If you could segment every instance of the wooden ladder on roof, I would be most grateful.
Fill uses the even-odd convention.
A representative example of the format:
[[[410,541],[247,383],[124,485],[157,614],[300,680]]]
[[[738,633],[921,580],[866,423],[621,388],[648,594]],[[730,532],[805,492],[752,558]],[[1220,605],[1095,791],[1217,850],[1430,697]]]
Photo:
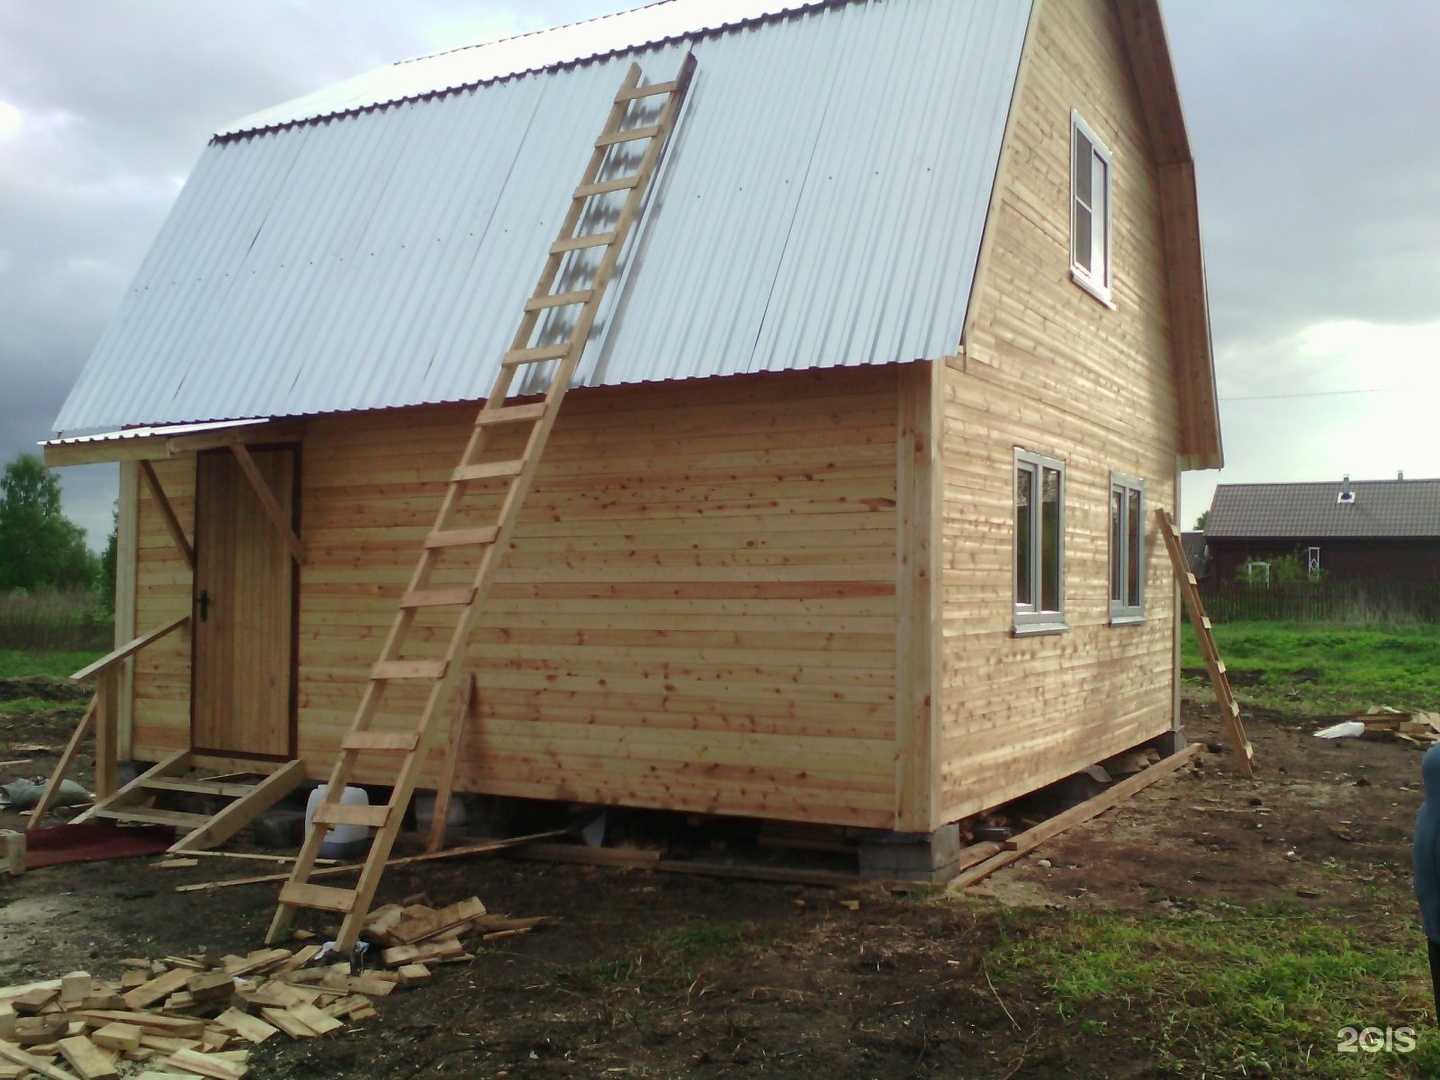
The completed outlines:
[[[1163,508],[1157,508],[1156,515],[1189,616],[1194,626],[1214,692],[1221,708],[1240,772],[1246,779],[1253,776],[1254,751],[1241,719],[1240,708],[1229,683],[1224,662],[1220,657],[1213,637],[1211,621],[1205,611],[1195,576],[1190,570],[1183,548],[1181,534],[1169,512]]]
[[[282,889],[266,943],[287,935],[295,910],[309,908],[344,915],[336,946],[344,952],[354,948],[433,738],[442,703],[459,673],[469,637],[497,572],[564,396],[572,380],[604,296],[673,127],[696,64],[688,53],[673,81],[642,86],[638,64],[629,68],[532,294],[446,492],[363,695],[290,878]],[[378,829],[354,889],[317,885],[309,881],[324,837],[334,824]],[[361,754],[399,758],[390,799],[384,804],[357,807],[339,801]],[[429,684],[428,696],[413,731],[374,730],[371,725],[389,683],[405,680]],[[407,656],[406,643],[419,611],[448,608],[455,621],[442,659]],[[512,382],[523,368],[554,362],[542,401],[508,404]],[[478,562],[468,586],[436,588],[433,582],[445,559],[479,551]],[[479,527],[464,520],[467,496],[482,484],[492,494],[503,485],[499,508],[490,522]],[[500,457],[490,446],[493,432],[525,430],[530,433],[519,456]],[[576,232],[605,214],[595,200],[619,193],[625,197],[612,226],[602,232]],[[563,308],[579,309],[564,341],[542,343]],[[645,145],[633,172],[610,175],[631,165],[640,146]]]

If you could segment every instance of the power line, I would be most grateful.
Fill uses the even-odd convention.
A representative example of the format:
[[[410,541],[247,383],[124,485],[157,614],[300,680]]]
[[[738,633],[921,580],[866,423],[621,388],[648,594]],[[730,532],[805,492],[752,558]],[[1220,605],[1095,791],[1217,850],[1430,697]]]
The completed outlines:
[[[1362,394],[1389,393],[1403,392],[1403,388],[1374,388],[1363,389],[1328,391],[1287,394],[1228,397],[1217,398],[1221,402],[1272,400]]]

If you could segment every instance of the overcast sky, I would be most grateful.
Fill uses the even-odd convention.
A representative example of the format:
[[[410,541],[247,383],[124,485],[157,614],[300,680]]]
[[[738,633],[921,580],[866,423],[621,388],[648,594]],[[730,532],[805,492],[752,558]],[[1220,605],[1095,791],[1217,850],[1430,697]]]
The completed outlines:
[[[1214,482],[1359,478],[1440,477],[1440,6],[1432,0],[1162,0],[1197,163],[1227,464],[1223,473],[1187,474],[1182,512],[1187,526],[1208,505]],[[211,132],[223,123],[392,60],[622,10],[624,0],[0,0],[0,373],[0,462],[47,438],[65,394],[105,326]],[[68,511],[98,547],[107,533],[116,489],[113,466],[62,470]]]

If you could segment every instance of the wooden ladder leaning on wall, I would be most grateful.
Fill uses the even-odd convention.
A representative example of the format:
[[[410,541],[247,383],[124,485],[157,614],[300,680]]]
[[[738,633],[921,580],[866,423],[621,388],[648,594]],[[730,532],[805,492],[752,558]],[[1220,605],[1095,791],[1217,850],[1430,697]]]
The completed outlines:
[[[620,88],[548,258],[459,463],[452,474],[433,529],[429,533],[337,759],[290,878],[282,889],[266,943],[286,937],[295,910],[303,907],[344,915],[336,947],[347,952],[354,948],[435,733],[437,715],[461,667],[469,637],[496,574],[562,400],[570,384],[609,283],[673,128],[696,63],[688,53],[673,81],[642,86],[639,65],[632,64]],[[378,829],[354,890],[309,883],[323,839],[332,825],[366,826]],[[400,758],[389,803],[373,806],[346,805],[339,801],[362,753]],[[417,725],[410,731],[374,730],[372,724],[388,684],[402,679],[431,684]],[[405,644],[419,611],[445,608],[454,613],[454,625],[443,659],[406,659]],[[494,521],[486,526],[459,525],[470,484],[507,485]],[[527,364],[554,363],[543,401],[507,405],[513,379]],[[436,588],[432,584],[444,554],[479,550],[478,563],[469,586]],[[592,200],[626,192],[615,223],[606,231],[577,234],[576,229],[594,217]],[[499,461],[486,451],[493,433],[527,427],[531,430],[519,457]],[[535,344],[537,330],[546,334],[547,320],[564,308],[579,308],[567,338],[557,343]],[[602,179],[609,172],[628,166],[642,142],[647,144],[633,172]],[[634,126],[655,111],[655,98],[661,98],[654,123]]]
[[[1198,590],[1197,579],[1190,570],[1184,551],[1180,532],[1166,508],[1156,508],[1156,515],[1185,604],[1197,636],[1213,688],[1222,711],[1240,772],[1246,779],[1253,776],[1254,751],[1241,719],[1240,708],[1230,686],[1224,662],[1220,657],[1213,637],[1211,621],[1206,612]]]

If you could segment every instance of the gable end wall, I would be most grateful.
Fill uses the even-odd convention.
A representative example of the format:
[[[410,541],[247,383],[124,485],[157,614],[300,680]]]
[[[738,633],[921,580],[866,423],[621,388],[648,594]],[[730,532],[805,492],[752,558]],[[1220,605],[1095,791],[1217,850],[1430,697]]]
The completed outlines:
[[[1175,508],[1178,415],[1157,172],[1116,14],[1105,0],[1042,0],[1036,8],[1010,121],[963,358],[948,363],[943,380],[943,654],[940,820],[953,820],[1050,783],[1170,728],[1173,716],[1175,603],[1172,575],[1152,509]],[[1064,586],[1068,633],[1018,639],[1012,632],[1013,451],[1019,446],[1066,462]],[[1113,312],[1072,282],[1069,269],[1070,116],[1074,107],[1113,153]],[[1108,625],[1108,501],[1111,470],[1146,480],[1146,616],[1144,625]]]

